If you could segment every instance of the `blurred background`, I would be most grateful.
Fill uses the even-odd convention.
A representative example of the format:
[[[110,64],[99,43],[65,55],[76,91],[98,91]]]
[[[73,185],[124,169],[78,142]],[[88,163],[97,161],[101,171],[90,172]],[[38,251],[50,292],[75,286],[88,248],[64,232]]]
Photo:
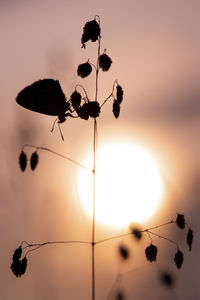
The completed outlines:
[[[200,21],[199,17],[200,1],[160,1],[156,0],[128,1],[75,1],[62,0],[24,1],[0,0],[0,30],[1,34],[0,61],[1,145],[0,149],[1,165],[0,171],[1,175],[0,230],[1,234],[0,279],[1,284],[0,298],[5,300],[16,299],[42,300],[47,299],[90,299],[91,291],[91,250],[89,245],[55,245],[43,247],[29,256],[26,274],[20,278],[15,278],[10,269],[13,251],[25,240],[31,243],[59,240],[91,240],[91,221],[80,202],[77,187],[79,167],[45,152],[39,152],[39,164],[34,173],[29,169],[22,173],[18,164],[18,159],[22,146],[27,143],[50,148],[82,163],[92,148],[92,120],[87,121],[69,119],[61,126],[65,139],[63,144],[57,126],[52,134],[51,129],[54,118],[26,110],[15,104],[16,95],[26,86],[40,79],[47,78],[58,79],[67,98],[69,98],[77,83],[83,84],[90,95],[94,95],[94,76],[84,80],[77,77],[77,66],[87,61],[96,62],[96,43],[87,43],[86,49],[81,49],[81,37],[84,24],[97,14],[101,17],[102,51],[105,47],[113,62],[109,72],[100,74],[99,85],[99,102],[103,101],[111,91],[114,80],[118,79],[124,90],[124,100],[118,121],[112,114],[112,102],[106,104],[98,121],[98,141],[100,146],[115,139],[136,142],[153,154],[159,163],[165,187],[162,204],[156,214],[141,226],[146,228],[170,221],[178,212],[184,214],[187,222],[194,230],[194,245],[191,253],[185,244],[185,232],[171,225],[156,232],[178,241],[184,255],[184,263],[179,271],[175,266],[173,260],[176,249],[173,244],[155,238],[154,244],[158,245],[159,253],[157,262],[152,264],[146,261],[144,254],[144,248],[150,244],[146,237],[139,244],[130,238],[122,239],[131,249],[131,257],[126,263],[122,263],[117,251],[118,240],[99,245],[96,251],[96,287],[97,299],[106,299],[111,291],[123,290],[127,299],[200,299],[199,277],[200,275],[199,246],[200,154],[199,130],[200,124]],[[96,235],[97,240],[124,232],[124,229],[118,230],[97,224]],[[174,289],[168,289],[160,284],[158,277],[162,270],[171,272],[175,279]],[[28,156],[32,154],[32,149],[27,149]]]

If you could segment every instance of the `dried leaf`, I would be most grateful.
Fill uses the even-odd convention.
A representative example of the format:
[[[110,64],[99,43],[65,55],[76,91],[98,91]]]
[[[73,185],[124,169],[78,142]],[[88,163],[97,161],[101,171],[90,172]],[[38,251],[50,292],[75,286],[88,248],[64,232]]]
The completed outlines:
[[[21,256],[22,252],[22,248],[20,245],[14,252],[13,257],[13,261],[19,260]]]
[[[180,269],[182,265],[184,259],[183,254],[179,249],[178,249],[175,255],[174,260],[175,263],[178,269]]]
[[[83,105],[79,107],[76,111],[78,115],[81,119],[88,120],[89,118],[88,103],[84,103]]]
[[[174,279],[172,275],[170,273],[166,272],[162,272],[160,275],[160,280],[162,284],[170,288],[172,288],[174,285]]]
[[[124,259],[125,260],[129,258],[129,251],[127,247],[123,245],[120,245],[119,248],[119,253],[123,260]]]
[[[38,164],[38,155],[36,151],[32,153],[30,161],[30,164],[32,171],[35,170],[35,169]]]
[[[193,230],[192,232],[191,228],[188,229],[186,240],[187,238],[187,244],[189,248],[189,250],[190,252],[192,248],[193,236]]]
[[[113,103],[113,110],[112,110],[115,117],[116,118],[118,118],[120,113],[120,106],[119,102],[115,99]]]
[[[27,157],[24,151],[21,151],[19,158],[19,164],[22,171],[25,171],[27,164]]]
[[[20,260],[17,260],[13,261],[13,262],[10,267],[14,275],[17,277],[21,276],[21,262]]]
[[[98,38],[100,35],[100,27],[96,20],[91,20],[93,21],[88,21],[85,25],[83,29],[83,32],[81,40],[82,45],[85,46],[84,44],[88,41],[91,40],[93,42],[95,42]]]
[[[121,103],[123,99],[123,90],[121,86],[119,85],[117,85],[117,95],[116,96],[119,103],[121,104]]]
[[[96,101],[92,101],[88,103],[88,110],[89,116],[94,118],[99,117],[100,111],[100,106],[98,102]]]
[[[151,262],[156,261],[158,249],[157,248],[155,245],[152,244],[146,248],[145,251],[146,256],[147,260]]]
[[[142,233],[139,229],[135,228],[134,227],[131,231],[131,232],[135,239],[140,240],[142,237]]]
[[[24,257],[21,262],[21,274],[22,276],[25,272],[27,267],[27,259],[28,258]]]
[[[112,63],[112,61],[110,57],[106,54],[105,53],[99,56],[99,66],[102,70],[103,71],[108,71]]]
[[[74,91],[71,96],[70,98],[72,106],[75,110],[80,106],[81,102],[81,94],[76,91]]]
[[[84,78],[86,77],[92,72],[92,68],[89,62],[85,62],[87,63],[80,64],[78,67],[77,72],[78,76],[82,77],[80,78]]]
[[[182,214],[177,214],[177,217],[176,222],[177,226],[181,229],[184,229],[185,227],[185,222],[184,215]]]

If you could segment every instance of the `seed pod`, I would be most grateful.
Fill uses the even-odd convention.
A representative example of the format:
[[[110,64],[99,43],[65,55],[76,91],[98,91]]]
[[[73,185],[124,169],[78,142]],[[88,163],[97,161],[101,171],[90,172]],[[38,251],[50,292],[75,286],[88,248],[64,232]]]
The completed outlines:
[[[100,35],[100,27],[97,21],[94,18],[94,20],[86,22],[86,23],[83,29],[83,32],[81,40],[82,45],[85,46],[84,44],[88,41],[91,40],[93,42],[95,42],[98,38]]]
[[[192,248],[193,236],[193,230],[192,232],[191,228],[188,229],[186,240],[187,238],[187,244],[189,248],[189,250],[190,252]]]
[[[22,252],[22,248],[20,245],[14,252],[13,257],[13,261],[19,260],[21,256]]]
[[[85,62],[87,63],[80,64],[78,67],[77,72],[78,76],[82,77],[80,78],[84,78],[86,77],[92,72],[92,68],[89,62]]]
[[[34,152],[33,152],[32,156],[31,154],[30,164],[32,171],[35,170],[36,167],[38,163],[38,155],[36,151]]]
[[[20,260],[17,260],[13,261],[10,267],[14,275],[17,277],[21,276],[21,262]]]
[[[127,247],[123,245],[120,245],[119,248],[119,253],[123,260],[124,259],[125,260],[129,258],[129,251]]]
[[[99,117],[100,111],[100,106],[98,102],[96,101],[92,101],[88,103],[88,112],[90,117],[94,118]]]
[[[119,102],[115,99],[113,103],[113,109],[112,110],[114,115],[116,119],[119,117],[120,111],[120,106]]]
[[[100,55],[99,58],[99,66],[102,70],[103,71],[108,71],[112,63],[112,61],[108,55],[104,53],[105,54]]]
[[[180,269],[182,265],[184,259],[183,254],[179,249],[178,249],[175,255],[174,260],[175,263],[178,269]]]
[[[87,120],[89,119],[88,104],[89,103],[84,103],[83,105],[79,107],[76,111],[78,115],[81,119]]]
[[[131,231],[131,232],[135,239],[140,240],[142,237],[142,232],[136,228],[133,228]]]
[[[24,172],[26,168],[27,164],[27,157],[24,151],[21,151],[19,158],[19,164],[22,171]]]
[[[159,277],[161,278],[159,278],[162,284],[169,288],[173,287],[174,283],[174,277],[168,272],[162,272]]]
[[[156,261],[157,255],[158,250],[157,247],[152,244],[146,248],[145,251],[146,256],[147,260],[151,262]]]
[[[72,106],[75,110],[80,106],[81,102],[81,98],[82,98],[80,93],[79,93],[75,90],[72,94],[70,98]]]
[[[27,267],[27,259],[28,258],[24,257],[21,262],[21,274],[22,276],[25,272]]]
[[[185,227],[185,222],[184,215],[182,214],[177,214],[177,217],[176,222],[177,226],[181,229],[184,229]]]
[[[116,94],[117,100],[119,101],[120,105],[123,99],[123,90],[121,86],[119,85],[117,85],[117,96]]]

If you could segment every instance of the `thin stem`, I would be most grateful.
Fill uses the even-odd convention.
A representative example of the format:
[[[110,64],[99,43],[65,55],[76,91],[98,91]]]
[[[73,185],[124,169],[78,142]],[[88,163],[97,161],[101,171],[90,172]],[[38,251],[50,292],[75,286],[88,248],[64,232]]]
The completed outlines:
[[[178,244],[174,241],[165,237],[155,233],[149,230],[146,230],[146,232],[156,236],[163,239],[168,241],[176,245],[178,249],[179,249],[179,248]]]
[[[171,221],[164,223],[160,225],[155,226],[151,228],[140,231],[143,232],[156,229],[161,227],[164,226],[175,223],[174,219],[173,221],[172,219]]]
[[[117,80],[115,80],[113,84],[112,90],[110,94],[104,101],[101,105],[101,108],[109,99],[109,98],[113,97],[114,99],[114,95],[113,92],[114,94],[114,89],[115,85],[117,82]]]
[[[96,242],[96,244],[99,244],[109,241],[116,239],[117,239],[127,236],[132,235],[132,232],[130,232],[128,233],[119,235],[107,238],[101,240]]]
[[[75,164],[80,166],[81,167],[86,169],[91,172],[92,172],[92,170],[80,163],[68,157],[54,151],[48,148],[44,147],[37,146],[29,144],[25,144],[22,149],[26,148],[24,147],[29,147],[36,148],[38,150],[42,150],[50,152],[53,154],[54,154],[71,162]]]
[[[82,88],[82,89],[84,92],[87,100],[89,100],[87,93],[85,89],[82,85],[78,84],[75,86],[75,91],[78,87]]]

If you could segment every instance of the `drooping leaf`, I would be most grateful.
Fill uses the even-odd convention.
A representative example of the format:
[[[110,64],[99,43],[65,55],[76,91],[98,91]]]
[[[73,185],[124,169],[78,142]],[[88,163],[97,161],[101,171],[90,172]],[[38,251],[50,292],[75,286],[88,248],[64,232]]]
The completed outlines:
[[[191,228],[188,229],[186,240],[187,238],[187,244],[189,248],[189,250],[190,252],[192,248],[193,236],[193,232]]]
[[[22,171],[24,172],[26,168],[27,164],[27,157],[24,151],[21,151],[19,158],[19,164]]]
[[[106,54],[105,53],[99,56],[99,66],[102,70],[103,71],[107,71],[109,70],[112,63],[112,61],[110,57]]]
[[[156,261],[158,249],[157,248],[155,245],[152,244],[146,248],[145,251],[146,256],[147,260],[151,262]]]
[[[89,118],[88,103],[84,103],[83,105],[78,108],[77,109],[76,111],[78,115],[81,119],[88,120]]]
[[[88,110],[89,116],[94,118],[99,117],[100,111],[100,106],[98,102],[96,101],[90,101],[88,104]]]
[[[20,259],[22,252],[22,248],[20,245],[14,252],[13,257],[13,261],[16,261]]]
[[[185,227],[185,219],[183,214],[177,214],[176,222],[177,226],[181,229],[184,229]]]
[[[113,103],[113,109],[112,110],[115,117],[116,118],[118,118],[120,113],[120,106],[119,102],[115,99]]]
[[[132,234],[136,240],[140,240],[142,237],[142,233],[139,229],[135,228],[134,227],[131,231]]]
[[[182,265],[184,258],[183,253],[178,249],[175,255],[174,260],[175,263],[178,269],[180,269]]]
[[[30,161],[30,165],[33,172],[38,164],[38,155],[36,151],[32,153]]]
[[[129,257],[129,250],[126,246],[122,245],[120,245],[119,248],[119,253],[122,258],[122,259],[127,260]]]
[[[24,257],[21,262],[21,274],[22,276],[25,272],[27,267],[27,259],[28,258]]]
[[[160,280],[162,284],[169,288],[172,288],[174,285],[174,277],[168,272],[162,272],[159,277]]]
[[[17,260],[13,261],[10,267],[14,275],[17,277],[21,276],[21,262],[20,260]]]
[[[81,77],[81,78],[85,78],[86,77],[92,72],[92,68],[89,62],[85,62],[87,63],[80,64],[78,67],[77,71],[77,75]]]
[[[72,94],[70,98],[72,106],[75,110],[80,106],[81,102],[81,98],[82,98],[80,93],[79,93],[75,90]]]
[[[116,96],[119,103],[121,104],[121,103],[123,99],[123,90],[121,86],[119,85],[117,85],[117,92]]]
[[[94,18],[94,20],[86,22],[86,23],[83,29],[83,32],[81,40],[82,45],[84,46],[85,43],[90,40],[93,42],[95,42],[98,38],[100,35],[100,27],[97,21]]]

